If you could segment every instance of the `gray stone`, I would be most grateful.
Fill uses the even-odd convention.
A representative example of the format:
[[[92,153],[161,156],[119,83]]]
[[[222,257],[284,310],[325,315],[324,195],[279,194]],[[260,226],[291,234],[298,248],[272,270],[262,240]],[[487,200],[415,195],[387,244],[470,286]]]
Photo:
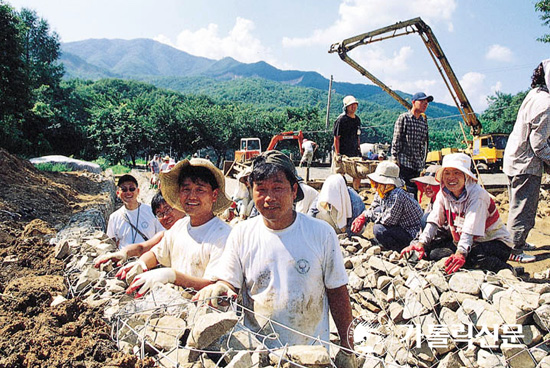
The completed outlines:
[[[167,351],[178,346],[180,337],[182,336],[185,331],[187,325],[184,320],[176,317],[167,315],[160,318],[153,318],[149,320],[143,331],[143,335],[142,336],[147,338],[147,343],[158,349]]]
[[[481,294],[483,299],[488,301],[492,301],[495,294],[499,292],[504,291],[504,288],[501,287],[490,283],[482,283],[480,287],[481,291]]]
[[[367,249],[365,254],[368,255],[379,255],[381,252],[381,247],[377,245],[376,245]]]
[[[363,278],[367,275],[369,270],[362,265],[361,265],[357,267],[352,271],[361,278]]]
[[[548,304],[550,304],[550,293],[545,293],[541,295],[539,301],[539,305]]]
[[[502,354],[495,353],[482,349],[480,349],[477,354],[477,363],[480,367],[503,368],[507,367],[506,360]]]
[[[406,279],[406,281],[405,286],[412,290],[421,289],[428,285],[428,281],[426,279],[416,272],[411,272]]]
[[[375,288],[377,284],[377,279],[378,277],[376,273],[372,271],[369,271],[365,277],[363,279],[363,288]]]
[[[252,353],[247,351],[239,351],[231,360],[229,363],[226,367],[233,368],[248,368],[253,367],[252,357]]]
[[[377,256],[373,256],[369,258],[368,264],[371,268],[382,272],[393,277],[394,277],[400,274],[401,269],[400,267]]]
[[[233,328],[238,321],[238,318],[235,312],[226,312],[222,313],[213,313],[207,314],[196,320],[188,340],[187,344],[191,347],[199,349],[203,349],[219,338]]]
[[[403,309],[403,315],[402,315],[404,320],[408,320],[414,317],[428,313],[428,309],[415,297],[409,297],[411,298],[406,298],[405,303]]]
[[[436,287],[439,292],[440,294],[449,290],[449,286],[447,282],[443,276],[439,274],[434,273],[430,273],[425,277],[429,284],[430,284]]]
[[[384,365],[384,363],[382,359],[374,356],[367,356],[362,366],[362,368],[384,368],[388,365]]]
[[[527,346],[523,345],[519,346],[507,347],[502,346],[502,351],[508,363],[509,367],[514,368],[535,368],[537,364],[536,363],[529,353]]]
[[[63,303],[66,301],[67,301],[67,299],[61,295],[57,295],[53,300],[50,305],[50,307],[54,307]]]
[[[54,256],[56,259],[60,259],[60,260],[65,258],[71,254],[71,250],[69,244],[70,243],[66,240],[57,244],[54,251]]]
[[[379,277],[377,281],[377,289],[381,290],[385,288],[392,280],[393,279],[387,276],[383,275]]]
[[[542,359],[537,366],[537,368],[550,368],[550,357],[546,357]]]
[[[542,341],[543,336],[542,334],[536,326],[532,325],[523,325],[522,327],[523,343],[528,346],[531,347],[537,344]]]
[[[547,331],[550,327],[550,304],[544,304],[535,310],[534,313],[533,318],[535,322],[543,331]]]
[[[474,299],[473,295],[462,293],[457,293],[450,291],[441,294],[440,299],[440,303],[441,307],[445,307],[450,309],[454,311],[457,311],[459,307],[465,300],[470,299]]]
[[[181,348],[177,348],[170,352],[162,355],[162,356],[158,363],[162,367],[177,367],[175,366],[184,367],[188,367],[190,363],[194,362],[200,357],[200,353],[192,351],[188,349]]]
[[[352,272],[349,273],[348,281],[348,285],[352,288],[353,291],[359,291],[363,289],[364,283],[363,279],[360,278],[356,273],[352,271]]]
[[[403,306],[396,302],[392,302],[389,306],[389,316],[394,323],[398,323],[402,321],[403,319]]]
[[[483,273],[479,274],[474,271],[463,271],[461,272],[457,272],[451,276],[449,282],[449,286],[452,291],[474,295],[479,295],[480,291],[480,286],[483,282],[485,278]]]
[[[293,361],[299,364],[307,366],[319,366],[326,365],[330,366],[331,361],[329,353],[325,347],[320,345],[297,345],[288,347],[286,354]]]
[[[464,366],[464,364],[460,356],[457,352],[453,352],[446,355],[438,362],[437,368],[459,368]]]
[[[495,306],[499,309],[502,304],[512,304],[524,311],[529,312],[537,308],[539,305],[540,294],[535,292],[526,290],[519,288],[512,288],[505,291],[496,293],[493,298]]]

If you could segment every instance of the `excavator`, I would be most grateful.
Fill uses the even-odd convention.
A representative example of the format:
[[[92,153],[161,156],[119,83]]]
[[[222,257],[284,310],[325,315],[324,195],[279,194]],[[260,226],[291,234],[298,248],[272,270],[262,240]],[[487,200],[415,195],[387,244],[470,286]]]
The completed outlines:
[[[234,176],[249,166],[252,159],[262,153],[260,138],[241,138],[239,150],[235,151],[235,157],[234,161],[224,161],[224,175],[229,176]],[[277,134],[272,137],[266,150],[272,150],[276,149],[283,150],[294,151],[301,156],[303,153],[302,143],[304,138],[302,130],[298,131],[290,131]]]

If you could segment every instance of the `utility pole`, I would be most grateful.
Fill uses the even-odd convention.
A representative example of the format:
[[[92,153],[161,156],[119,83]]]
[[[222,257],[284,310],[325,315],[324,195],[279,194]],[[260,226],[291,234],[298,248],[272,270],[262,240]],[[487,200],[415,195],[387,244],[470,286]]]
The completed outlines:
[[[327,108],[326,117],[326,130],[330,129],[329,128],[329,116],[331,101],[332,84],[333,80],[333,75],[331,75],[330,78],[328,94]]]

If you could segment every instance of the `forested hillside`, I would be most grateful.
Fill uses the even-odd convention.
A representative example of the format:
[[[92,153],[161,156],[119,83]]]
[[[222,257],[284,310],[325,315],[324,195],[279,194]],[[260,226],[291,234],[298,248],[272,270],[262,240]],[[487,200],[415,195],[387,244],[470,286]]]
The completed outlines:
[[[177,158],[182,158],[200,150],[210,149],[216,159],[230,158],[242,137],[261,137],[264,148],[273,134],[290,130],[303,130],[306,136],[320,143],[320,152],[329,152],[332,142],[332,123],[341,111],[341,100],[347,94],[354,94],[360,101],[358,113],[363,122],[361,142],[391,142],[394,121],[405,109],[376,86],[344,83],[334,83],[328,127],[326,121],[326,112],[328,81],[315,72],[281,71],[265,63],[243,64],[229,58],[218,61],[195,57],[150,40],[97,40],[63,45],[65,52],[60,60],[61,48],[57,34],[49,29],[47,21],[38,17],[35,12],[25,9],[18,12],[0,0],[0,30],[6,39],[0,43],[3,57],[0,62],[0,146],[25,157],[49,154],[61,154],[87,159],[102,157],[112,164],[147,156],[153,153],[170,153]],[[428,111],[430,130],[430,149],[460,145],[462,140],[456,108],[433,102]],[[496,94],[491,100],[489,109],[480,116],[486,131],[510,131],[523,95]]]

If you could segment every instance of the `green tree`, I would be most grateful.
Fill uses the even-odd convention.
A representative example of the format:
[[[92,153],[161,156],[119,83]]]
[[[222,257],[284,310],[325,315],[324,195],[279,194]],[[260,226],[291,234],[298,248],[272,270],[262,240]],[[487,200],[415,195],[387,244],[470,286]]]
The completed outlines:
[[[521,92],[515,95],[507,94],[497,91],[494,96],[489,96],[488,99],[489,106],[479,118],[483,126],[483,131],[487,133],[510,133],[516,120],[517,114],[523,100],[528,92]]]
[[[550,26],[550,0],[540,0],[542,1],[537,1],[535,4],[535,11],[540,12],[540,16],[539,16],[545,26]],[[538,40],[538,41],[546,43],[550,43],[550,34],[546,34],[541,37],[536,39]]]
[[[20,119],[23,114],[30,106],[30,91],[26,82],[25,67],[21,56],[23,52],[20,36],[19,29],[21,25],[16,13],[9,5],[0,1],[0,77],[0,146],[6,148],[11,151],[18,150],[22,139],[22,135],[20,123]]]

